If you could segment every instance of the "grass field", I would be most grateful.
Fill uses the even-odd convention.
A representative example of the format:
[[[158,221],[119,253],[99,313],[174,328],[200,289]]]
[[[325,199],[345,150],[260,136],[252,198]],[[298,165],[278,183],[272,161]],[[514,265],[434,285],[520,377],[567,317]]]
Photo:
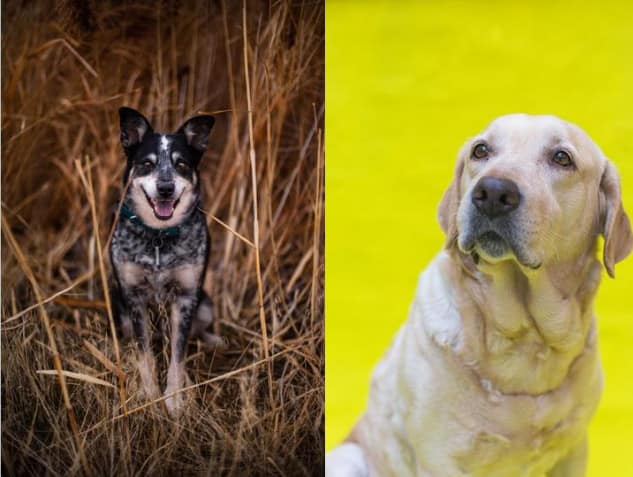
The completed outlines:
[[[370,371],[406,317],[418,274],[442,247],[443,237],[436,219],[436,207],[450,179],[458,149],[465,139],[484,128],[493,117],[510,112],[552,113],[581,125],[621,170],[625,206],[633,212],[633,31],[630,26],[633,6],[608,2],[578,5],[570,2],[397,2],[330,2],[326,9],[326,107],[327,111],[326,234],[326,446],[328,450],[345,436],[366,403]],[[601,351],[606,374],[606,385],[601,404],[590,428],[589,476],[633,476],[633,465],[628,455],[633,437],[633,366],[630,345],[633,340],[633,256],[616,268],[616,281],[604,276],[597,303]]]
[[[323,330],[323,168],[324,4],[304,1],[193,2],[42,0],[2,3],[2,283],[1,320],[2,476],[214,476],[321,475],[323,466],[324,381]],[[148,402],[137,391],[138,376],[134,364],[135,345],[114,340],[107,299],[107,243],[122,185],[125,158],[119,139],[118,107],[125,105],[141,110],[158,132],[175,131],[185,118],[205,112],[217,117],[207,152],[200,165],[201,207],[207,215],[212,244],[205,287],[214,301],[214,331],[228,340],[226,350],[208,353],[191,340],[185,368],[194,384],[184,392],[189,404],[180,420],[169,418],[160,399]],[[159,375],[164,389],[166,353],[158,353]]]

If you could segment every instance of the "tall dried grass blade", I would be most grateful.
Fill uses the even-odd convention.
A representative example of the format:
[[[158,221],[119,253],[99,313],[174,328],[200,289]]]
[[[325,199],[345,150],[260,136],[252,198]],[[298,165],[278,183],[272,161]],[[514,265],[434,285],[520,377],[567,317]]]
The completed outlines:
[[[251,169],[253,208],[253,231],[254,237],[258,300],[259,314],[264,354],[264,359],[266,360],[269,394],[270,404],[274,407],[273,383],[272,374],[272,363],[268,361],[269,355],[267,326],[264,308],[263,288],[261,274],[259,240],[258,203],[257,195],[256,158],[254,144],[252,110],[249,73],[248,52],[246,0],[244,0],[242,9],[243,33],[244,73],[245,77],[248,112],[249,152]]]
[[[103,380],[86,374],[80,373],[64,370],[60,372],[66,377],[86,382],[91,384],[95,384],[108,387],[114,388],[115,386],[108,382]],[[58,370],[36,370],[36,374],[46,375],[50,375],[54,376],[58,374]]]
[[[109,370],[115,373],[119,378],[119,379],[124,380],[125,376],[122,370],[109,359],[97,348],[93,344],[86,340],[84,340],[84,345],[87,350],[102,364]]]
[[[199,206],[198,208],[201,212],[226,229],[245,243],[251,248],[255,248],[255,244],[250,240],[242,235],[238,232],[232,227],[221,220],[214,215],[207,212]]]
[[[311,289],[311,306],[310,308],[311,326],[313,326],[316,312],[317,291],[317,284],[319,276],[320,260],[320,242],[321,232],[322,210],[322,171],[323,167],[322,140],[322,132],[319,127],[317,137],[317,157],[316,178],[314,214],[313,253],[313,265]]]
[[[32,54],[37,55],[47,50],[53,46],[60,44],[70,51],[70,52],[85,68],[90,74],[96,78],[99,77],[98,73],[90,65],[70,44],[66,39],[58,38],[49,41],[37,48]]]

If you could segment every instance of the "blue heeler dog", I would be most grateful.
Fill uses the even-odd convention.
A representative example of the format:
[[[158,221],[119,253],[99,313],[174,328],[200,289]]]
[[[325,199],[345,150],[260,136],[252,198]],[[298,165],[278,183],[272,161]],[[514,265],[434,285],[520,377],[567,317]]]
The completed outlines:
[[[173,135],[156,133],[146,118],[136,110],[124,107],[119,109],[121,142],[127,157],[123,180],[127,186],[118,222],[112,238],[110,252],[114,281],[112,288],[113,307],[119,331],[123,337],[134,337],[138,346],[138,367],[144,392],[150,400],[160,396],[154,353],[152,349],[153,324],[150,316],[157,317],[156,331],[169,329],[170,357],[165,396],[184,387],[186,377],[184,362],[186,346],[190,335],[198,336],[209,346],[220,345],[221,339],[205,330],[212,320],[210,300],[202,290],[209,247],[209,237],[205,217],[199,207],[200,190],[198,172],[198,165],[208,145],[208,137],[215,119],[207,114],[188,119]],[[178,416],[183,408],[184,400],[182,393],[176,393],[164,401],[171,416]]]

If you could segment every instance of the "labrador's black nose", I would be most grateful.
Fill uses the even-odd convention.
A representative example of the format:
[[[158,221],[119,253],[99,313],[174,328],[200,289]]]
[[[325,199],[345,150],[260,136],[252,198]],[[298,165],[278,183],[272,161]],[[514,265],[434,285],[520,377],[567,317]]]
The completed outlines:
[[[174,182],[168,181],[157,181],[157,189],[158,193],[161,198],[169,198],[173,195],[175,188]]]
[[[474,188],[471,195],[472,201],[476,208],[485,215],[490,218],[494,218],[509,213],[517,208],[521,200],[521,196],[517,184],[510,180],[488,176],[480,179]]]

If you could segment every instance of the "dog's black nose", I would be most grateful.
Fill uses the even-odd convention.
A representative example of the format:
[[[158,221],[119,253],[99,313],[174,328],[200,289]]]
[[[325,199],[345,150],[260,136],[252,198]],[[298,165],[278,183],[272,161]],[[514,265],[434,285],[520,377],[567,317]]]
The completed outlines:
[[[157,181],[157,189],[159,196],[160,196],[164,198],[168,198],[172,196],[174,192],[175,188],[175,184],[172,182],[163,182],[159,181],[158,183]]]
[[[510,180],[488,176],[480,179],[474,188],[471,195],[472,201],[478,210],[490,218],[494,218],[509,213],[517,208],[521,200],[521,196],[517,184]]]

